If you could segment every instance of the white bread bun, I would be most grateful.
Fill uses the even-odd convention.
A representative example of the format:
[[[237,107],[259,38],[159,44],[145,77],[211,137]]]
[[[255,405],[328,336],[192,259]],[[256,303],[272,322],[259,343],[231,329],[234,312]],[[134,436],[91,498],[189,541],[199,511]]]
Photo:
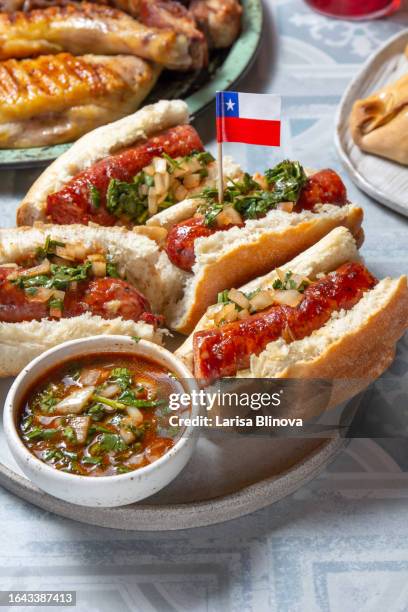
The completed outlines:
[[[396,279],[386,278],[365,294],[351,310],[335,312],[327,323],[307,337],[288,344],[282,339],[270,343],[260,355],[251,357],[250,367],[237,373],[237,377],[248,378],[310,378],[334,380],[330,405],[334,405],[351,397],[363,389],[389,366],[395,354],[395,344],[408,327],[408,292],[406,275]],[[358,260],[358,252],[351,234],[344,228],[339,227],[309,249],[280,269],[315,278],[318,273],[328,273],[347,261]],[[193,333],[176,352],[189,368],[193,366],[192,345]],[[242,287],[241,291],[251,291],[258,287],[267,287],[275,274],[273,270],[267,275]],[[202,318],[194,331],[213,327],[206,313]]]
[[[246,221],[245,226],[217,232],[209,237],[198,238],[195,242],[196,263],[193,268],[193,274],[182,272],[184,287],[174,286],[173,298],[165,311],[166,319],[171,328],[183,334],[191,333],[206,308],[215,302],[218,292],[227,288],[236,287],[273,269],[280,266],[317,242],[335,228],[341,226],[349,229],[360,245],[363,237],[361,226],[363,215],[362,209],[349,203],[342,207],[326,204],[320,206],[318,212],[304,211],[299,213],[271,210],[261,219]],[[178,215],[177,207],[181,205],[177,205],[168,211],[167,225],[171,214]],[[190,200],[181,204],[188,210]]]
[[[107,228],[76,225],[62,226],[38,224],[34,227],[25,227],[9,229],[0,229],[0,264],[11,263],[33,252],[35,248],[43,245],[47,236],[66,243],[82,245],[90,254],[99,248],[110,254],[120,270],[124,272],[128,281],[137,287],[149,300],[155,312],[161,311],[163,305],[162,284],[157,264],[160,254],[157,244],[148,238],[121,228]],[[49,348],[66,340],[99,334],[120,334],[136,336],[161,344],[164,330],[155,330],[152,325],[141,322],[135,322],[118,317],[108,320],[87,313],[76,317],[57,320],[48,320],[13,323],[0,322],[0,376],[17,375],[30,360]]]
[[[46,221],[45,213],[47,196],[61,189],[63,185],[75,176],[96,162],[126,147],[130,146],[159,132],[181,124],[188,123],[189,117],[188,108],[185,102],[181,100],[163,100],[152,105],[146,106],[134,113],[122,119],[96,129],[83,136],[49,166],[34,183],[22,201],[17,212],[17,225],[31,225],[36,221]]]

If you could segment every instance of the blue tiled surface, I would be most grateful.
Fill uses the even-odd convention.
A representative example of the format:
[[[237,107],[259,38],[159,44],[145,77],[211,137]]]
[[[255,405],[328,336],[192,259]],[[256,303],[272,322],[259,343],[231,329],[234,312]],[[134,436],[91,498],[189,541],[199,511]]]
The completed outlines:
[[[360,440],[354,440],[322,475],[290,497],[253,515],[214,527],[171,533],[130,533],[82,525],[49,514],[30,505],[7,492],[0,490],[0,589],[77,589],[78,593],[77,610],[85,612],[165,611],[382,612],[408,611],[408,532],[407,519],[408,478],[404,471],[408,463],[408,447],[404,440]],[[383,41],[408,24],[407,8],[388,20],[359,24],[331,21],[313,13],[299,0],[267,0],[265,33],[259,59],[239,88],[243,91],[267,91],[283,94],[285,114],[283,151],[270,152],[270,161],[281,155],[297,157],[310,166],[341,168],[332,143],[334,115],[340,95],[361,64]],[[366,238],[363,253],[377,274],[392,274],[407,270],[407,220],[368,199],[349,182],[350,198],[364,206]],[[13,226],[15,205],[37,175],[37,171],[0,172],[0,188],[2,225]],[[234,153],[250,170],[265,166],[264,152],[252,149],[250,160],[244,147],[236,146]],[[208,142],[213,140],[213,110],[198,119],[197,126]],[[406,353],[408,341],[400,346],[400,357],[392,369],[393,376],[406,374]],[[386,416],[401,430],[400,415],[393,404]]]

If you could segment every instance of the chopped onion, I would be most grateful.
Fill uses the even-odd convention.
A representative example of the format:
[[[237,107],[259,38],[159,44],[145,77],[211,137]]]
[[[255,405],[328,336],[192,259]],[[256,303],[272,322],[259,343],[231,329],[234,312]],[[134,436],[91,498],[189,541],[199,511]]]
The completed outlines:
[[[167,192],[169,190],[170,186],[170,175],[167,173],[163,175],[164,187],[165,192]]]
[[[187,163],[187,167],[189,172],[192,173],[196,172],[196,171],[201,169],[201,165],[199,161],[196,157],[192,157]]]
[[[247,297],[242,292],[237,290],[233,288],[228,293],[228,299],[234,302],[243,309],[247,309],[249,306],[249,301]]]
[[[233,303],[229,303],[224,306],[219,312],[215,314],[214,319],[215,324],[218,325],[222,322],[224,323],[235,321],[238,317],[238,311]]]
[[[154,191],[156,195],[160,195],[165,192],[165,189],[164,176],[161,174],[156,173],[154,176]]]
[[[99,391],[99,395],[100,395],[107,398],[111,398],[120,393],[121,390],[118,384],[110,384],[106,386],[106,387]]]
[[[175,189],[174,194],[175,198],[177,201],[181,201],[185,199],[188,192],[186,188],[182,185],[181,184]]]
[[[150,188],[148,192],[148,209],[149,213],[151,216],[157,213],[158,209],[157,198],[154,188]]]
[[[28,301],[33,302],[38,302],[43,303],[48,302],[49,299],[53,296],[54,292],[52,289],[50,289],[43,287],[38,287],[35,293],[31,295],[26,295]]]
[[[80,444],[85,444],[91,422],[91,416],[77,416],[70,419],[69,424],[74,430],[76,435],[77,442]]]
[[[135,441],[136,437],[134,433],[128,429],[120,427],[119,431],[120,435],[125,443],[127,444],[131,444]]]
[[[148,175],[149,176],[153,176],[155,174],[155,170],[153,166],[154,165],[149,165],[144,168],[143,169],[144,173]]]
[[[184,186],[188,189],[192,189],[197,187],[200,185],[201,179],[200,175],[198,174],[190,174],[185,177],[183,181]]]
[[[128,414],[132,421],[132,425],[136,426],[140,425],[143,421],[143,415],[141,411],[136,407],[132,406],[128,406],[126,409]]]
[[[269,190],[269,186],[270,187],[266,179],[263,175],[258,172],[256,172],[253,176],[253,180],[257,182],[260,185],[261,189],[265,190],[265,191]]]
[[[242,224],[242,218],[239,212],[235,210],[234,206],[225,206],[223,210],[217,215],[216,220],[216,224],[221,227],[232,224]]]
[[[121,306],[122,304],[121,300],[110,300],[104,304],[104,309],[111,314],[116,314]]]
[[[42,261],[42,263],[38,265],[23,271],[17,276],[31,277],[39,275],[46,275],[50,273],[50,262],[47,258]],[[12,275],[9,275],[8,279],[11,279]]]
[[[167,172],[167,162],[165,158],[157,157],[155,157],[152,162],[155,172],[155,173],[159,173],[163,174]]]
[[[57,256],[70,261],[79,260],[83,260],[86,255],[86,248],[78,243],[74,245],[65,245],[64,247],[58,246],[56,247],[55,252]]]
[[[296,203],[292,202],[279,202],[277,206],[278,209],[289,213],[293,211],[294,205]]]
[[[123,418],[120,423],[119,432],[121,436],[125,443],[130,444],[135,441],[136,435],[126,427],[132,426],[137,428],[143,420],[143,416],[141,412],[136,409],[141,416],[135,417],[137,416],[128,416]],[[130,407],[127,408],[128,414]]]
[[[238,319],[243,319],[247,318],[250,314],[250,311],[247,309],[242,309],[242,310],[238,312]]]
[[[95,277],[102,277],[106,276],[106,262],[102,261],[93,261],[92,264],[92,272]]]
[[[274,292],[270,291],[262,290],[253,296],[250,301],[251,310],[256,311],[262,310],[272,305],[275,301],[274,296]]]
[[[82,412],[89,401],[95,390],[95,386],[90,386],[74,391],[55,405],[54,409],[57,414],[79,414]]]
[[[178,167],[175,168],[171,176],[175,178],[179,178],[183,177],[190,172],[189,168],[185,163],[181,163]]]
[[[100,253],[92,253],[94,254],[90,254],[87,256],[87,260],[91,261],[100,262],[105,262],[106,260],[106,258],[104,254]]]
[[[274,301],[279,304],[283,305],[287,305],[293,307],[297,306],[302,300],[303,298],[302,294],[298,291],[294,289],[288,290],[278,290],[274,291]]]
[[[86,386],[98,384],[97,383],[100,377],[100,370],[94,369],[85,369],[87,370],[83,370],[80,376],[79,380],[82,385]],[[99,394],[102,395],[102,393]]]
[[[286,273],[284,270],[278,268],[277,267],[275,271],[277,276],[283,283],[285,281]]]

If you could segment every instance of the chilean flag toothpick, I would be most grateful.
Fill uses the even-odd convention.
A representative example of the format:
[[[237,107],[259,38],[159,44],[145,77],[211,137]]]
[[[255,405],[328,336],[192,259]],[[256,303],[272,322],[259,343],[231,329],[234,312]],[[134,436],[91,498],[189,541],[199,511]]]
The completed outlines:
[[[281,108],[281,97],[274,94],[258,94],[223,91],[216,94],[216,119],[218,150],[219,183],[218,181],[219,201],[223,202],[222,148],[222,142],[233,142],[267,146],[280,146]]]

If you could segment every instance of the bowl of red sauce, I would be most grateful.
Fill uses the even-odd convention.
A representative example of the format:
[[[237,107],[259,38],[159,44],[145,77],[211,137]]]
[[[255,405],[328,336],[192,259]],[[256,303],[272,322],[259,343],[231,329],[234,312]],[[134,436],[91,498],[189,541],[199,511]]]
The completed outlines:
[[[192,455],[197,439],[196,430],[190,426],[181,426],[186,417],[198,415],[199,406],[183,401],[177,408],[177,397],[199,391],[194,378],[182,362],[169,351],[153,343],[124,336],[103,335],[66,342],[44,353],[27,365],[16,379],[7,396],[4,411],[4,427],[9,447],[20,468],[31,481],[49,494],[72,503],[88,506],[112,507],[132,503],[150,496],[170,483],[182,470]]]

